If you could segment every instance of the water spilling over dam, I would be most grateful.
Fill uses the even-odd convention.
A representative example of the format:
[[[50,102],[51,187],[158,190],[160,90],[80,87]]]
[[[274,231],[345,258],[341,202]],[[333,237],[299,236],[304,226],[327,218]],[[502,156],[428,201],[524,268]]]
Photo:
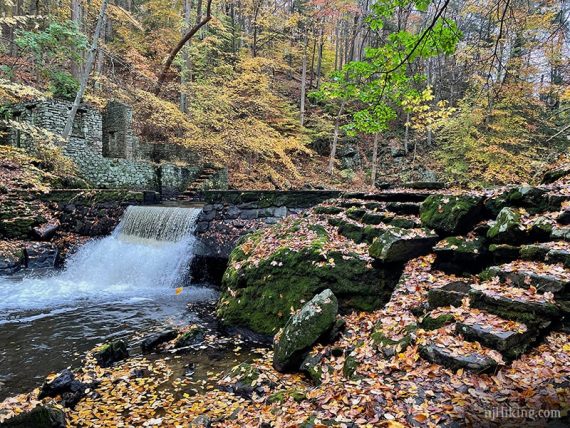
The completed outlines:
[[[141,207],[129,206],[112,235],[90,241],[78,249],[67,261],[64,269],[39,276],[11,277],[0,277],[0,399],[12,389],[20,387],[23,377],[33,386],[49,371],[59,370],[76,362],[81,354],[109,337],[126,337],[142,329],[165,324],[187,324],[195,315],[186,311],[187,302],[215,300],[216,292],[204,284],[190,284],[188,270],[193,254],[194,237],[193,231],[200,209],[189,208]],[[174,291],[177,286],[185,286],[184,293],[177,295]]]
[[[171,293],[174,286],[183,285],[191,258],[194,239],[192,232],[195,222],[200,210],[193,208],[131,207],[127,208],[123,218],[112,235],[104,238],[88,242],[69,258],[64,270],[39,277],[26,277],[16,282],[14,279],[0,279],[0,311],[6,312],[64,306],[70,303],[87,299],[106,300],[129,297],[138,297]]]

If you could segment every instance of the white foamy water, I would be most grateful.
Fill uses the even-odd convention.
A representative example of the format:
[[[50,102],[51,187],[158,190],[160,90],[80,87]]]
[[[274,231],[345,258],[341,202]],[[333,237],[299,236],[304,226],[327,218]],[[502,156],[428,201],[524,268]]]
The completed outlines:
[[[0,277],[0,314],[7,315],[11,312],[76,305],[81,302],[112,302],[171,295],[173,299],[186,299],[190,290],[177,297],[174,292],[174,287],[182,285],[187,275],[193,251],[194,237],[192,232],[200,209],[149,207],[128,207],[121,222],[111,236],[89,242],[80,248],[67,262],[64,270],[38,278],[28,277],[18,280]],[[208,297],[212,291],[205,289],[195,289],[194,293]]]

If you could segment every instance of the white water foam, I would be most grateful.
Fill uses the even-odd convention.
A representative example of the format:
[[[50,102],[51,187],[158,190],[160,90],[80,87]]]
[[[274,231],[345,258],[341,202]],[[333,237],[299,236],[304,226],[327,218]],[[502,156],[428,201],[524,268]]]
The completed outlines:
[[[172,299],[187,298],[187,296],[175,296],[174,287],[182,285],[187,275],[193,251],[194,237],[192,232],[200,209],[149,207],[128,207],[121,222],[111,236],[89,242],[80,248],[68,261],[64,270],[50,275],[36,278],[26,277],[20,280],[0,278],[0,314],[7,315],[12,312],[71,306],[83,301],[108,302],[171,295]],[[213,293],[207,289],[193,289],[183,294],[198,293],[206,298]]]

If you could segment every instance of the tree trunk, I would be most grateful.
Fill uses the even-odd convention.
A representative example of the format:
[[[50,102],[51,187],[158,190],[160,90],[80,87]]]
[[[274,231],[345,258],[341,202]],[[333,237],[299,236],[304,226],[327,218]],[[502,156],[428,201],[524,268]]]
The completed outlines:
[[[72,0],[71,5],[71,20],[76,24],[77,28],[81,30],[82,26],[83,14],[82,8],[80,0]],[[71,66],[71,72],[74,78],[78,81],[82,76],[82,65],[78,63],[73,62]]]
[[[320,83],[322,70],[322,66],[323,52],[324,44],[323,35],[324,31],[322,27],[321,26],[320,35],[319,50],[318,54],[316,78],[316,86],[317,90],[320,86]]]
[[[344,110],[345,102],[346,101],[342,101],[340,108],[335,120],[335,124],[334,131],[329,160],[328,171],[329,174],[332,175],[334,171],[334,163],[336,155],[338,140],[339,136],[340,120]]]
[[[377,169],[378,149],[378,145],[379,133],[374,134],[373,151],[372,161],[371,180],[371,184],[374,188],[376,181]]]
[[[407,155],[408,152],[409,136],[410,111],[409,113],[409,110],[406,114],[405,134],[404,137],[404,151]]]
[[[63,138],[68,141],[71,133],[74,120],[82,98],[84,94],[90,74],[92,70],[97,50],[98,42],[102,28],[104,24],[107,5],[108,0],[102,0],[101,7],[91,46],[81,80],[79,89],[77,93],[66,123],[63,133]]]
[[[183,51],[183,65],[186,69],[181,70],[181,75],[180,77],[181,81],[182,89],[180,93],[180,105],[179,107],[182,112],[187,113],[188,110],[187,95],[183,87],[187,80],[186,73],[189,73],[191,68],[190,57],[187,49]],[[191,21],[190,23],[191,4],[191,0],[184,0],[184,20],[186,27],[186,31],[190,29]]]
[[[308,33],[305,29],[304,40],[304,48],[302,64],[301,92],[300,99],[300,123],[302,127],[304,125],[305,107],[305,100],[307,73],[307,61],[308,39]]]
[[[164,66],[159,77],[153,92],[155,95],[159,95],[165,80],[166,80],[166,76],[175,58],[180,51],[189,40],[205,25],[211,20],[211,8],[212,0],[208,0],[207,5],[206,16],[191,29],[178,43],[172,50],[167,58]]]

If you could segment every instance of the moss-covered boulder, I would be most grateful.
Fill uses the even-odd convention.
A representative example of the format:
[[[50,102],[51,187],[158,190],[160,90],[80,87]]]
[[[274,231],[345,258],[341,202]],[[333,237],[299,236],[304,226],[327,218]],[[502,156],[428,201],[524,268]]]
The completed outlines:
[[[337,229],[325,223],[319,225],[313,217],[304,219],[287,218],[276,226],[252,234],[241,240],[230,256],[229,264],[223,278],[223,289],[216,313],[224,325],[246,327],[256,332],[272,335],[285,324],[292,310],[296,310],[322,290],[330,288],[338,299],[340,307],[344,310],[373,310],[382,306],[388,299],[400,272],[385,271],[374,267],[365,247],[339,235]]]
[[[431,195],[421,204],[420,211],[420,217],[423,225],[438,232],[443,235],[455,235],[464,233],[472,227],[480,218],[482,210],[482,198],[478,196],[468,195],[453,196],[447,195]]]
[[[512,208],[506,207],[501,210],[492,226],[487,233],[487,237],[496,243],[500,243],[515,244],[523,242],[527,237],[526,229],[522,223],[522,218],[520,212]]]
[[[205,330],[201,327],[197,325],[190,327],[188,331],[180,334],[176,339],[174,343],[174,349],[183,348],[191,346],[196,345],[204,341],[205,337]]]
[[[275,337],[274,348],[273,367],[277,370],[282,372],[298,369],[313,345],[334,326],[338,310],[338,303],[336,298],[330,289],[327,289],[317,295],[302,307],[300,311],[291,317],[280,334]]]
[[[97,362],[99,366],[104,367],[108,367],[117,362],[125,359],[129,357],[129,353],[128,351],[126,342],[122,340],[116,340],[118,341],[109,342],[102,345],[98,347],[93,350],[93,356]]]
[[[424,229],[405,229],[394,227],[390,227],[384,231],[384,233],[373,242],[369,249],[370,256],[384,263],[402,263],[421,255],[429,253],[436,242],[438,238],[436,234]]]

